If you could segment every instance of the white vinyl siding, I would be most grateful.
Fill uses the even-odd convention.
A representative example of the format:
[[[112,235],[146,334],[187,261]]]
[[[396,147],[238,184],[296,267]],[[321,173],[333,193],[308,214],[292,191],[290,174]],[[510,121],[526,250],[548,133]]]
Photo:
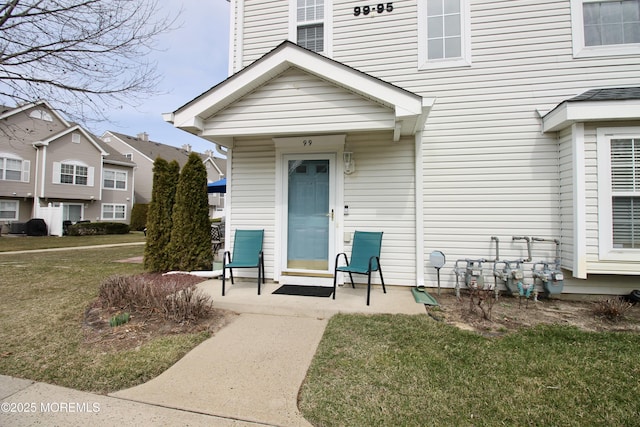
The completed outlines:
[[[243,56],[241,63],[243,67],[248,65],[271,50],[284,40],[288,39],[295,40],[289,36],[289,1],[268,2],[255,0],[244,1],[243,15],[238,19],[242,19],[242,26],[244,27],[242,52]]]
[[[344,232],[352,235],[356,230],[365,231],[383,231],[381,262],[385,283],[397,285],[414,285],[416,277],[415,252],[416,231],[415,226],[415,208],[414,137],[403,139],[396,143],[391,142],[391,133],[360,133],[347,135],[346,145],[353,154],[356,172],[344,177],[344,204],[349,206],[349,215],[344,217]],[[350,254],[351,248],[350,244],[345,244],[344,251]],[[371,276],[375,283],[380,283],[378,274]]]
[[[236,229],[265,229],[263,246],[265,263],[265,273],[267,278],[274,276],[275,227],[275,201],[276,197],[275,174],[275,149],[271,138],[265,140],[255,139],[236,141],[232,154],[232,169],[226,174],[229,176],[226,200],[230,205],[227,221],[231,221],[232,225],[229,236],[229,246],[225,249],[232,250],[233,238]],[[237,274],[254,274],[246,269],[240,269]]]
[[[567,134],[541,133],[541,116],[563,101],[593,88],[637,86],[640,73],[639,50],[632,56],[574,56],[576,32],[573,23],[576,1],[476,0],[469,2],[469,45],[473,60],[471,66],[418,70],[418,2],[409,0],[394,1],[394,11],[369,17],[353,17],[354,1],[336,0],[333,4],[333,59],[422,96],[437,98],[423,132],[423,216],[425,254],[441,249],[447,256],[447,265],[442,271],[442,286],[453,286],[456,276],[447,273],[457,258],[493,258],[496,251],[489,238],[494,235],[501,238],[500,253],[503,260],[527,257],[525,242],[511,242],[511,236],[520,235],[562,239],[562,267],[572,268],[577,249],[571,244],[577,238],[571,225],[574,221],[571,195],[575,190],[570,182],[573,167]],[[319,133],[330,124],[325,111],[317,118],[315,108],[303,113],[300,108],[314,106],[306,92],[299,96],[308,102],[275,101],[282,92],[268,92],[265,85],[249,106],[238,102],[221,115],[216,127],[225,127],[229,135],[249,129],[260,129],[277,135],[312,129]],[[627,285],[619,278],[593,279],[594,274],[638,274],[637,262],[599,262],[597,162],[595,128],[585,124],[584,147],[584,225],[588,281],[566,281],[565,291],[576,292],[623,290]],[[281,30],[282,14],[270,19],[264,16],[265,40],[260,39],[261,26],[257,23],[244,34],[255,42],[246,44],[245,65],[267,52],[283,39],[276,36]],[[554,245],[534,244],[534,259],[554,259]],[[269,108],[277,108],[280,121],[270,127]],[[256,114],[257,122],[242,117],[243,107]],[[435,278],[434,269],[426,263],[422,267],[427,276]],[[357,175],[361,170],[362,154],[355,153]],[[308,127],[308,120],[320,122],[316,128]],[[304,92],[291,88],[289,93]],[[284,2],[274,2],[274,9]]]
[[[560,228],[562,232],[559,238],[561,238],[562,255],[561,264],[563,267],[573,271],[576,276],[575,269],[576,267],[574,258],[575,252],[581,249],[574,247],[576,234],[575,217],[577,208],[579,209],[576,191],[574,184],[575,175],[578,165],[574,164],[573,147],[574,149],[571,128],[569,128],[559,136],[559,175],[560,183],[559,192],[560,214]]]
[[[348,129],[361,130],[392,128],[395,119],[394,112],[389,108],[378,105],[360,96],[296,69],[291,69],[230,106],[222,112],[206,122],[205,132],[215,130],[216,135],[246,135],[254,133],[292,133],[321,132],[331,126],[344,126]]]

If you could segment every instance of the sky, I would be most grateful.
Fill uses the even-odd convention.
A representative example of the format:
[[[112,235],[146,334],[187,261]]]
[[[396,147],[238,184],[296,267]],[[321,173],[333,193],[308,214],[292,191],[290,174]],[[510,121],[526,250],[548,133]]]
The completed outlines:
[[[162,113],[172,112],[228,77],[229,13],[229,2],[225,0],[174,0],[160,2],[164,13],[178,13],[182,9],[178,22],[181,27],[160,37],[157,44],[160,51],[153,53],[150,59],[157,63],[157,71],[162,77],[159,89],[161,95],[150,97],[137,107],[125,107],[110,114],[110,122],[97,124],[97,129],[93,129],[99,136],[108,130],[134,136],[142,132],[148,132],[150,140],[178,147],[189,143],[194,151],[203,152],[209,149],[214,149],[214,144],[176,128],[162,119]]]

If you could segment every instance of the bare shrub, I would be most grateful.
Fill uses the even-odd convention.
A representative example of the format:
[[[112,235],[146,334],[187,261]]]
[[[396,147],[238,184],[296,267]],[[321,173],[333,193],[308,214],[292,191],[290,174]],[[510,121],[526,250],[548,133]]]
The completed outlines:
[[[165,276],[159,274],[149,273],[133,276],[125,276],[117,275],[107,278],[101,285],[99,291],[99,298],[103,308],[113,308],[147,314],[161,314],[166,318],[181,323],[194,321],[208,317],[213,310],[211,298],[193,287],[203,279],[193,276],[180,274]]]
[[[620,297],[616,297],[596,302],[594,306],[593,311],[596,316],[603,317],[610,321],[615,322],[623,320],[628,309],[632,307],[631,303]]]
[[[210,297],[198,289],[186,288],[181,291],[173,293],[166,298],[164,302],[164,314],[166,318],[173,320],[179,323],[188,323],[199,319],[208,317],[211,313],[213,309],[212,301]]]

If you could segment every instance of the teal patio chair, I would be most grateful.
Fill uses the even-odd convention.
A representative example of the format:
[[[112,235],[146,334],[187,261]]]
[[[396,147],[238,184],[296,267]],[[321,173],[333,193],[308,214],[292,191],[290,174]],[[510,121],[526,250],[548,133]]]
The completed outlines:
[[[352,273],[368,275],[367,290],[367,306],[370,302],[371,277],[372,271],[379,271],[382,287],[385,294],[386,292],[380,261],[381,244],[383,232],[367,232],[355,231],[353,241],[351,259],[350,263],[345,253],[341,253],[336,256],[334,273],[333,292],[333,298],[335,300],[337,276],[338,271],[347,272],[351,281],[352,287],[355,288]],[[340,255],[344,256],[346,265],[342,266],[338,266]]]
[[[262,246],[263,242],[264,230],[236,230],[234,239],[233,258],[229,251],[225,251],[223,259],[222,292],[223,297],[225,293],[226,269],[229,269],[230,273],[231,283],[234,284],[233,271],[234,268],[258,268],[258,296],[261,292],[261,283],[265,283],[264,263]]]

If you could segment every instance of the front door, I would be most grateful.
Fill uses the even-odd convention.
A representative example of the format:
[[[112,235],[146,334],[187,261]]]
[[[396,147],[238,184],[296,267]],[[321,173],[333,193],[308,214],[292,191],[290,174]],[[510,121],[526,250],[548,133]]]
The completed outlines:
[[[310,154],[308,155],[285,155],[284,163],[287,175],[284,181],[286,205],[285,209],[286,245],[283,258],[283,272],[288,275],[293,276],[297,275],[326,277],[329,272],[331,259],[334,254],[334,205],[333,196],[334,180],[333,176],[335,156],[328,154]]]

